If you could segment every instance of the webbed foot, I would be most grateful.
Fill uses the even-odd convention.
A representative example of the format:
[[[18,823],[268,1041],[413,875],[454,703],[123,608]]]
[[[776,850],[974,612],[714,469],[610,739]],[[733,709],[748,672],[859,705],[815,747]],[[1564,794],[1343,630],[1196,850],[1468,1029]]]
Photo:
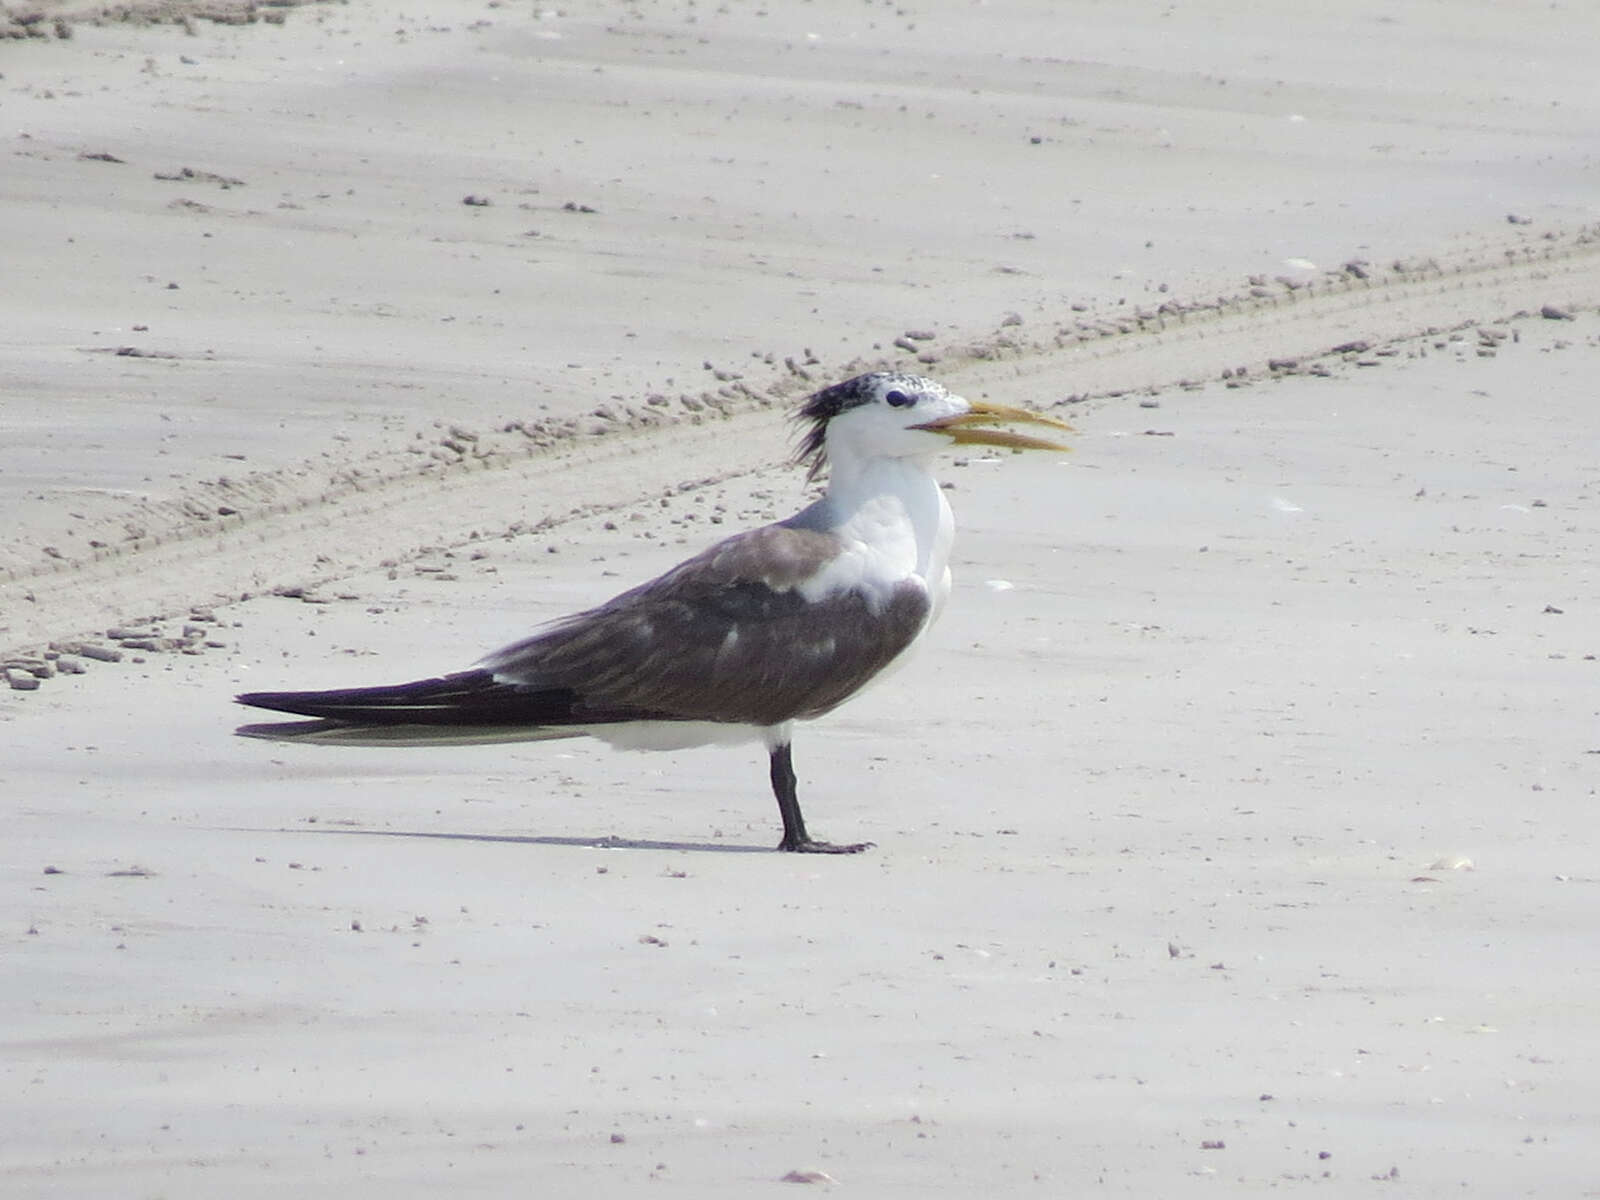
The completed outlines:
[[[780,851],[800,853],[844,855],[855,854],[874,848],[876,844],[870,841],[850,844],[838,844],[808,839],[791,841],[787,838],[777,846]]]

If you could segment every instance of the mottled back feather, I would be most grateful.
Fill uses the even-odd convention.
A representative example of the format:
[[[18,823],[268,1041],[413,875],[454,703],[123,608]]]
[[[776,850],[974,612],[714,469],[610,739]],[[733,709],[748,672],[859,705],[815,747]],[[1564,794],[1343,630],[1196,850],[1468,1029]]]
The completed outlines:
[[[729,538],[656,579],[487,657],[480,665],[500,682],[539,692],[564,689],[574,695],[572,723],[601,723],[635,719],[697,720],[765,726],[822,715],[847,699],[910,646],[927,621],[931,601],[920,579],[903,580],[883,600],[845,589],[809,602],[796,590],[841,548],[832,533],[774,525]]]

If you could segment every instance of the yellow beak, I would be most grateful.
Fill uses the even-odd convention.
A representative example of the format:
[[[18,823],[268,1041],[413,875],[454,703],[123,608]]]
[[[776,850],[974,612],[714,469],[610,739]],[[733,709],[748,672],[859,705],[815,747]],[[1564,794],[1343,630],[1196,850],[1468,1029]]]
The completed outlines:
[[[1010,422],[1042,425],[1059,430],[1073,431],[1069,424],[1030,410],[971,401],[969,412],[916,425],[911,428],[946,434],[957,445],[980,444],[1025,449],[1068,451],[1069,447],[1056,442],[1004,429],[986,428],[1001,422]]]

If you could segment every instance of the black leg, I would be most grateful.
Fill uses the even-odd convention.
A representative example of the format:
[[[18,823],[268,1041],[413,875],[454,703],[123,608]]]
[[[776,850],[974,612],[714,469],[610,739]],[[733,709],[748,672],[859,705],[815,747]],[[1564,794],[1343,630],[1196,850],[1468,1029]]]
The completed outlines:
[[[791,746],[786,743],[773,749],[770,755],[771,781],[784,826],[784,836],[777,849],[790,852],[843,854],[856,853],[872,847],[872,842],[842,845],[813,841],[807,834],[797,796],[796,779],[792,765]]]
[[[784,744],[770,751],[770,777],[784,827],[784,835],[778,849],[796,852],[808,839],[797,797],[796,779],[792,766],[791,745]]]

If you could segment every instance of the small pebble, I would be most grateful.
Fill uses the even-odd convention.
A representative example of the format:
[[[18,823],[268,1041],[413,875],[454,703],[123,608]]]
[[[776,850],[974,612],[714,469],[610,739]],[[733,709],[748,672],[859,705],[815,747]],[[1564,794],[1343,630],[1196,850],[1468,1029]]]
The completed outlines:
[[[175,639],[160,637],[128,637],[121,640],[120,644],[126,649],[158,653],[170,651],[178,648],[179,643]]]
[[[142,627],[131,627],[117,626],[105,630],[105,636],[111,639],[120,641],[128,639],[149,638],[159,636],[159,632],[156,628],[148,626]]]

